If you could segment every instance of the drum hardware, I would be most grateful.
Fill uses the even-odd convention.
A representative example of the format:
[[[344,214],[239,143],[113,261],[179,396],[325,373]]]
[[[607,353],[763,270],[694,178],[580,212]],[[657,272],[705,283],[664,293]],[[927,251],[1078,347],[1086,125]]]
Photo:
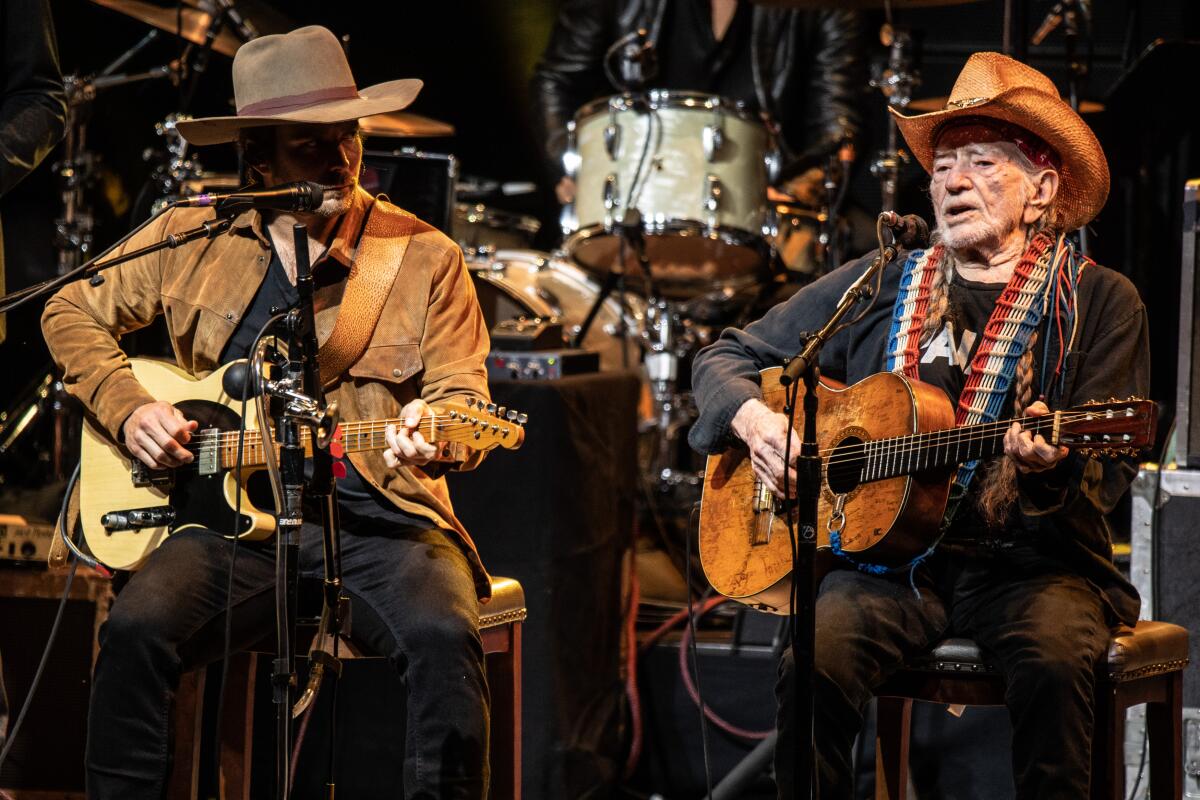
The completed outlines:
[[[1090,3],[1079,0],[1057,0],[1031,39],[1031,45],[1038,46],[1058,27],[1062,26],[1064,43],[1063,56],[1068,76],[1068,96],[1071,107],[1079,114],[1081,110],[1080,87],[1086,80],[1090,70],[1090,46],[1086,58],[1080,58],[1077,50],[1082,27],[1086,26],[1089,37],[1091,32],[1091,22]],[[1080,250],[1086,257],[1090,251],[1087,225],[1078,230]]]
[[[879,89],[887,99],[887,104],[901,113],[911,104],[913,89],[920,85],[920,74],[913,69],[913,39],[909,32],[895,28],[888,22],[880,28],[880,42],[889,48],[888,64],[870,81],[871,87]],[[871,175],[881,181],[881,211],[894,211],[900,169],[911,160],[908,153],[899,147],[898,128],[889,115],[887,147],[870,166]]]
[[[653,417],[644,421],[641,427],[643,433],[656,432],[656,445],[646,464],[642,465],[644,473],[660,491],[666,492],[679,485],[698,486],[702,480],[698,473],[677,468],[675,455],[680,433],[695,420],[695,409],[690,392],[682,392],[678,389],[680,361],[695,353],[697,338],[689,321],[684,318],[676,304],[666,300],[651,300],[647,308],[639,338],[644,352],[643,361],[651,394]]]

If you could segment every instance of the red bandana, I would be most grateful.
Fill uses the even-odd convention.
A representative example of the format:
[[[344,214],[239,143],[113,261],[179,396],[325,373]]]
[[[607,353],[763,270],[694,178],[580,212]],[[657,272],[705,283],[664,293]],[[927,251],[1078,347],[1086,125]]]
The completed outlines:
[[[1013,123],[991,117],[969,116],[949,121],[939,129],[934,138],[935,146],[955,148],[969,144],[1001,141],[1012,142],[1037,168],[1061,171],[1061,158],[1049,144],[1029,131]]]

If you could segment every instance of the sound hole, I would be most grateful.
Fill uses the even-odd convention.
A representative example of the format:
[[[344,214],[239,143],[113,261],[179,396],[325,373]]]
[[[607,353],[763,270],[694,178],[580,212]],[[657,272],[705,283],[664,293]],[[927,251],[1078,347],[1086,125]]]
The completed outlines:
[[[848,437],[840,442],[829,455],[827,461],[826,477],[829,488],[835,495],[848,494],[860,485],[865,461],[864,441],[856,437]]]

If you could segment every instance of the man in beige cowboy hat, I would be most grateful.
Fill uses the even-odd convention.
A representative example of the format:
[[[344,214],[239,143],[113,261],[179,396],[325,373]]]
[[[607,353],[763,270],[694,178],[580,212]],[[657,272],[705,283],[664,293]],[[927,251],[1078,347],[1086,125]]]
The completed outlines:
[[[914,156],[928,170],[935,228],[932,248],[902,254],[884,274],[880,293],[861,321],[834,336],[820,357],[822,374],[851,384],[884,369],[942,388],[956,407],[957,424],[984,423],[1110,397],[1144,396],[1148,387],[1147,319],[1133,285],[1119,275],[1080,257],[1064,234],[1086,224],[1101,210],[1108,192],[1108,169],[1097,139],[1044,75],[1005,56],[981,52],[968,59],[944,111],[896,119]],[[1004,438],[1002,456],[959,467],[942,539],[930,556],[891,571],[841,552],[840,566],[824,578],[818,592],[815,688],[817,767],[821,798],[852,798],[851,749],[873,691],[904,661],[948,634],[973,638],[992,655],[1006,676],[1017,797],[1076,798],[1088,796],[1093,714],[1093,667],[1108,645],[1110,624],[1135,622],[1140,607],[1136,592],[1112,565],[1110,535],[1105,517],[1136,472],[1130,460],[1100,460],[1052,446],[1012,424]],[[779,364],[798,350],[802,332],[820,328],[849,284],[863,272],[870,255],[827,275],[743,330],[729,330],[696,357],[693,374],[700,416],[689,437],[694,448],[711,453],[739,443],[748,448],[757,476],[780,492],[786,436],[796,454],[800,444],[785,419],[762,403],[757,370]],[[782,798],[795,797],[791,651],[782,659],[776,768]]]
[[[448,467],[472,467],[479,457],[454,461],[415,431],[416,419],[441,400],[486,402],[487,334],[460,251],[446,236],[358,186],[362,153],[357,118],[407,107],[422,83],[403,79],[358,90],[335,35],[321,27],[255,39],[238,50],[233,67],[237,116],[182,121],[178,129],[193,144],[240,141],[248,165],[266,187],[301,180],[325,185],[324,202],[313,214],[242,212],[225,235],[133,261],[106,273],[104,285],[73,284],[52,297],[43,316],[43,333],[70,389],[109,434],[149,467],[176,467],[194,460],[186,446],[198,425],[173,406],[157,400],[135,378],[116,338],[165,314],[179,366],[200,377],[244,356],[267,318],[297,303],[292,223],[307,224],[324,376],[344,419],[403,419],[386,429],[387,450],[350,454],[339,490],[345,592],[351,599],[354,638],[388,659],[405,678],[408,696],[403,788],[381,784],[377,796],[483,798],[487,787],[488,709],[476,604],[491,586],[469,537],[454,515],[441,473]],[[234,562],[225,532],[192,528],[171,534],[124,583],[103,629],[91,700],[87,765],[89,798],[165,797],[171,697],[182,672],[221,656],[226,604],[233,606],[232,647],[247,647],[272,629],[273,548],[243,543]],[[179,208],[158,219],[124,246],[136,248],[198,224],[212,212]],[[301,536],[301,573],[321,574],[320,526],[306,521]]]

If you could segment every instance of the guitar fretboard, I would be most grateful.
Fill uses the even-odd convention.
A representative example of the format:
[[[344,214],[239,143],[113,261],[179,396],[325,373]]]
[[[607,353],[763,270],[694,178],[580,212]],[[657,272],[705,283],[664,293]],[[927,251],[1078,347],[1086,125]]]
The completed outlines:
[[[473,422],[458,415],[432,414],[421,418],[416,429],[427,442],[478,442],[484,432],[505,437],[514,426],[499,420],[486,421],[477,419]],[[394,418],[340,423],[342,448],[348,453],[383,450],[387,448],[386,429],[388,425],[400,425],[401,419]],[[238,463],[238,432],[234,431],[200,432],[192,439],[191,448],[201,459],[215,451],[217,464],[223,469],[233,469]],[[258,430],[246,430],[242,449],[241,463],[247,467],[263,466],[266,462],[262,433]],[[312,454],[312,436],[309,428],[301,428],[301,443],[307,456]],[[278,452],[279,445],[276,441],[274,449]]]

